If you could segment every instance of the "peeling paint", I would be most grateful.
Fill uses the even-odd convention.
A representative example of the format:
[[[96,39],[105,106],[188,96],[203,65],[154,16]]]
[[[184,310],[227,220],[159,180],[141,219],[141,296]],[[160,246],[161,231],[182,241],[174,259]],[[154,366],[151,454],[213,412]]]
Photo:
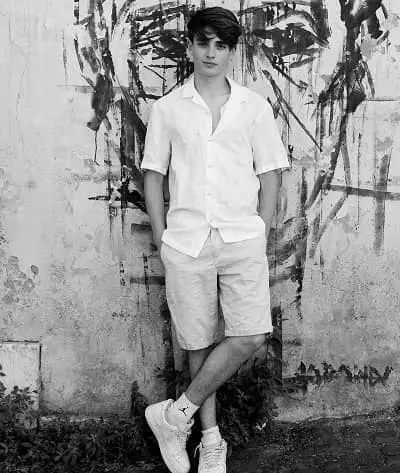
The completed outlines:
[[[34,290],[35,286],[33,279],[27,276],[27,274],[22,271],[19,266],[19,258],[15,256],[9,256],[7,263],[0,263],[5,270],[6,277],[3,283],[7,293],[3,297],[3,302],[9,305],[20,301],[20,298],[26,296]],[[34,278],[35,273],[32,270]]]

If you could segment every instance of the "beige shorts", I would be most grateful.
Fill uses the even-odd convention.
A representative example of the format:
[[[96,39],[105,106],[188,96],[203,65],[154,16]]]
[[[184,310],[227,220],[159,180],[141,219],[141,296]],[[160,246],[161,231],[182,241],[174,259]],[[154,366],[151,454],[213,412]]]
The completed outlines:
[[[178,342],[183,349],[194,350],[205,348],[218,341],[219,307],[221,307],[225,328],[225,336],[240,336],[261,334],[272,332],[272,325],[270,309],[269,276],[265,236],[232,243],[224,243],[217,229],[212,229],[197,259],[184,254],[163,243],[160,252],[165,269],[167,301],[176,330]]]

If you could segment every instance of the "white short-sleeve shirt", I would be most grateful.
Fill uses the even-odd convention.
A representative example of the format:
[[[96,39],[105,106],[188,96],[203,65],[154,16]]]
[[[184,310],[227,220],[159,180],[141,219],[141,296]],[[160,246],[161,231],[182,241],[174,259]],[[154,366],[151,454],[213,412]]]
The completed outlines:
[[[212,227],[218,229],[224,242],[232,242],[261,236],[265,231],[265,225],[258,213],[258,196],[260,184],[257,175],[269,171],[289,167],[288,157],[277,128],[271,106],[263,97],[228,78],[231,88],[230,97],[221,110],[221,117],[217,127],[212,134],[212,119],[210,110],[194,86],[193,75],[186,84],[163,97],[154,103],[147,128],[144,156],[141,166],[142,170],[152,170],[164,175],[168,173],[170,200],[167,216],[167,226],[162,236],[162,241],[175,249],[193,257],[197,257]]]

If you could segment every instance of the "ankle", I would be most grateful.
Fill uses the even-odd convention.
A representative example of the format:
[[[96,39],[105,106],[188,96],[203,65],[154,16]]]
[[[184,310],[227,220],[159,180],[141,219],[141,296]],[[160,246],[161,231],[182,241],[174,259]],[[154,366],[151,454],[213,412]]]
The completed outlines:
[[[166,412],[166,421],[172,425],[178,426],[183,424],[187,424],[192,418],[194,414],[199,408],[188,399],[185,394],[182,394],[179,399],[170,405]]]
[[[202,437],[201,441],[204,447],[205,446],[212,445],[220,443],[222,439],[220,431],[218,425],[209,428],[202,431]]]

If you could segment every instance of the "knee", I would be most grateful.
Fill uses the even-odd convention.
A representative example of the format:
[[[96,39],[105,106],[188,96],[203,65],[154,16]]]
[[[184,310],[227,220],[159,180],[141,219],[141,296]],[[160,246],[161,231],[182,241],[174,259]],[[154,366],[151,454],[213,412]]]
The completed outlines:
[[[265,344],[267,336],[265,335],[267,334],[256,334],[258,335],[253,335],[251,338],[250,344],[252,352],[253,353],[257,351],[259,349]]]
[[[266,334],[256,334],[258,335],[245,336],[241,337],[237,337],[236,341],[240,351],[250,356],[263,346],[266,340]]]

